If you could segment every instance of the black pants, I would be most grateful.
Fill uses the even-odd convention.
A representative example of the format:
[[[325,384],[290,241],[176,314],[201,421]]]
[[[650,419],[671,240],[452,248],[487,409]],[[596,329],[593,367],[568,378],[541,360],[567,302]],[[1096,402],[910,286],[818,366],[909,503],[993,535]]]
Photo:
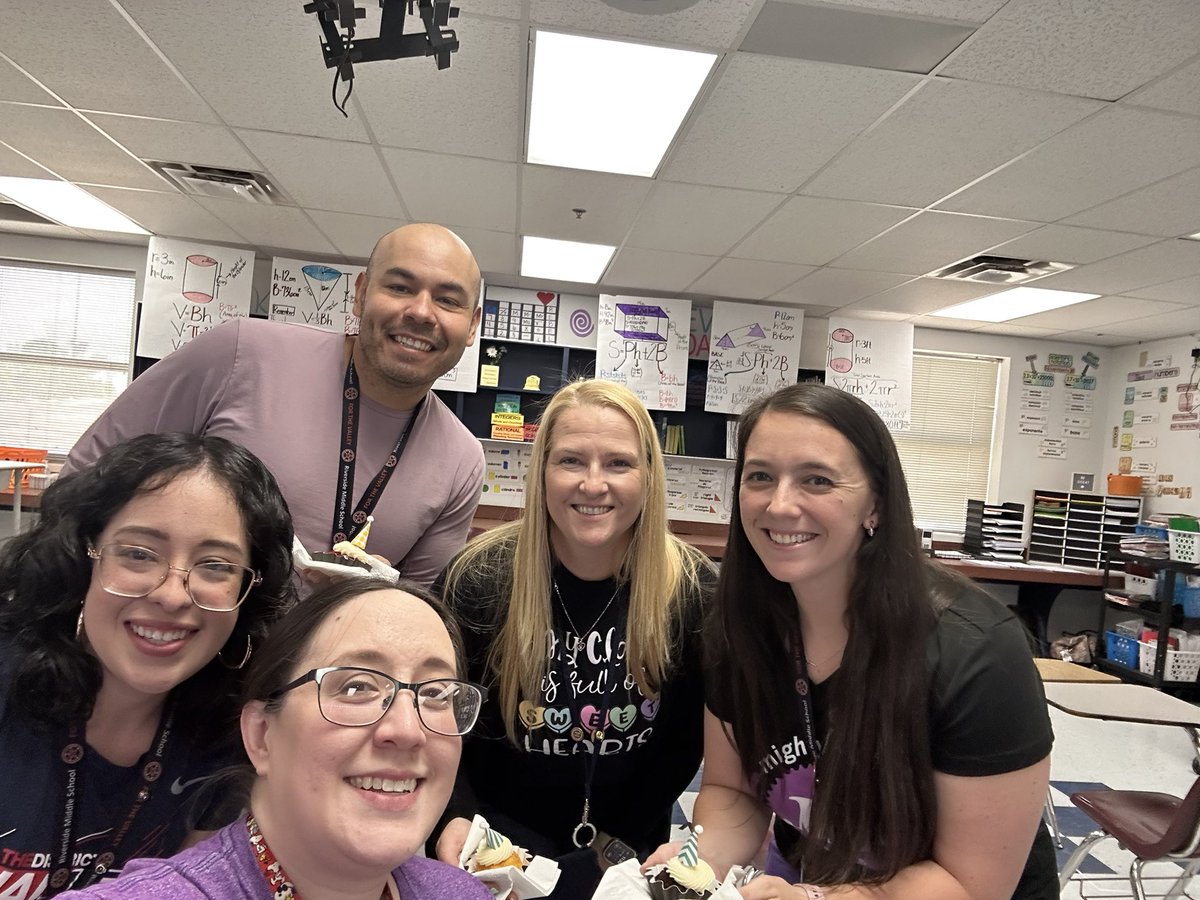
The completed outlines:
[[[1013,896],[1013,900],[1057,900],[1060,895],[1058,884],[1057,857],[1054,844],[1044,821],[1039,826],[1024,871]]]

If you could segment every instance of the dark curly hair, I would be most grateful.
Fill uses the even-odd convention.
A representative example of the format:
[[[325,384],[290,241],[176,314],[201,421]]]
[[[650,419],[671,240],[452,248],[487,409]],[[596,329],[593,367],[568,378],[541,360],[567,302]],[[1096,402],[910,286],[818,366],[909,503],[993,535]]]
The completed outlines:
[[[13,538],[0,549],[0,637],[11,649],[5,666],[12,673],[9,703],[35,725],[50,729],[90,715],[102,680],[98,659],[75,638],[76,623],[90,583],[93,563],[87,551],[115,515],[133,498],[161,489],[185,473],[203,471],[227,488],[240,513],[250,547],[251,565],[262,577],[238,610],[236,625],[224,649],[224,657],[232,663],[242,658],[248,638],[254,646],[262,642],[269,624],[295,599],[291,553],[293,529],[287,505],[272,474],[252,452],[223,438],[182,433],[144,434],[111,448],[92,467],[60,477],[43,493],[39,521],[33,529]],[[202,744],[229,737],[236,717],[242,674],[213,659],[175,691],[197,730],[197,740]]]

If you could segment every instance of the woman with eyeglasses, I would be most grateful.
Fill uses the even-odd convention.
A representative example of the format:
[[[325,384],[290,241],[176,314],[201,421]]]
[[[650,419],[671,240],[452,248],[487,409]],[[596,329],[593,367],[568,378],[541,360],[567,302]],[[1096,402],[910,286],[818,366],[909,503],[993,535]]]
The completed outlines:
[[[0,547],[0,895],[44,898],[115,875],[134,856],[166,856],[178,850],[190,831],[225,824],[210,782],[212,774],[244,757],[237,736],[236,716],[244,666],[277,614],[291,598],[292,521],[274,478],[254,455],[225,439],[181,434],[149,434],[116,446],[88,469],[62,477],[44,492],[38,524]]]
[[[473,728],[486,692],[463,680],[459,630],[443,605],[424,588],[408,581],[340,580],[315,592],[277,623],[250,665],[241,720],[242,738],[255,771],[246,814],[204,842],[168,860],[134,860],[118,880],[64,897],[121,898],[167,898],[352,900],[491,900],[489,889],[462,869],[417,855],[445,806],[455,779],[463,736]]]
[[[606,866],[650,851],[668,837],[673,804],[698,770],[703,739],[703,681],[700,640],[702,614],[717,577],[706,557],[668,532],[664,463],[653,422],[638,396],[620,384],[594,379],[568,383],[553,396],[542,417],[526,482],[526,507],[522,519],[479,536],[454,559],[442,579],[444,595],[464,627],[471,677],[490,687],[496,699],[464,749],[463,771],[432,854],[446,861],[458,858],[475,812],[532,854],[556,858],[562,872],[552,898],[590,898]]]

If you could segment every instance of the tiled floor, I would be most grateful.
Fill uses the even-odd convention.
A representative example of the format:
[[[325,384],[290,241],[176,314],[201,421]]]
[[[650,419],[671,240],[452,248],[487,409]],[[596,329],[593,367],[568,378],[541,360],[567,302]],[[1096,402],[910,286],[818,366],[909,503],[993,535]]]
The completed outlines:
[[[1094,824],[1068,801],[1071,792],[1105,785],[1113,788],[1164,791],[1183,797],[1195,779],[1191,766],[1194,753],[1186,733],[1179,728],[1106,722],[1076,717],[1050,709],[1056,737],[1052,763],[1051,784],[1064,845],[1058,856],[1060,867],[1078,842],[1094,828]],[[1132,897],[1127,875],[1132,856],[1110,840],[1102,843],[1061,895],[1064,899]],[[1162,896],[1180,870],[1169,864],[1146,869],[1152,878],[1146,883],[1151,896]],[[680,798],[674,814],[677,836],[681,835],[695,796],[691,790]],[[1200,898],[1200,875],[1188,890],[1189,897]],[[698,777],[691,788],[698,787]]]

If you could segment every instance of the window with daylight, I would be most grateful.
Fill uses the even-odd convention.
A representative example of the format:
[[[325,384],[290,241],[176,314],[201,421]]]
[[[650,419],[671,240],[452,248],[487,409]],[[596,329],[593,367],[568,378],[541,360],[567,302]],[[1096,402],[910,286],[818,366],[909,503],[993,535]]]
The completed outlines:
[[[0,444],[66,453],[95,419],[131,381],[135,311],[135,276],[131,273],[0,261]]]
[[[922,528],[961,531],[964,525],[967,498],[987,499],[993,451],[1000,359],[914,352],[912,379],[912,429],[893,434],[905,470],[917,524]]]

